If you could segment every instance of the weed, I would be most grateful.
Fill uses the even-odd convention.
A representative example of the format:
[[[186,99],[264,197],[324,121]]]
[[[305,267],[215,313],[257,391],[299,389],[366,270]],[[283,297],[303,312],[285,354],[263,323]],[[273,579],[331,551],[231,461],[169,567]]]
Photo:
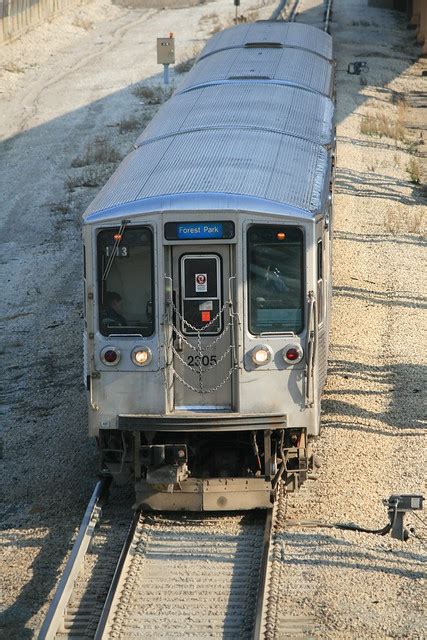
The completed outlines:
[[[385,230],[394,235],[401,233],[409,233],[421,235],[424,235],[424,226],[425,228],[423,214],[420,210],[414,213],[409,212],[407,207],[398,206],[391,209],[386,213],[385,220]]]
[[[217,13],[209,13],[211,14],[206,14],[200,18],[199,23],[201,24],[209,22],[219,22],[219,17]]]
[[[71,212],[70,211],[70,206],[68,203],[64,202],[60,202],[58,203],[52,203],[50,206],[50,211],[53,213],[62,215],[66,215]]]
[[[220,21],[219,17],[217,13],[209,13],[211,14],[206,14],[199,19],[199,24],[203,27],[207,27],[210,22],[212,26],[209,33],[212,35],[222,30],[223,26]]]
[[[402,112],[398,111],[397,118],[393,120],[385,113],[373,114],[369,114],[362,116],[360,127],[361,133],[366,135],[392,138],[397,141],[405,141],[405,128],[402,119]]]
[[[419,185],[421,182],[421,169],[418,161],[413,158],[411,158],[405,169],[409,175],[411,183]]]
[[[252,10],[248,12],[247,17],[247,21],[250,22],[254,22],[258,20],[259,18],[259,11],[257,10]]]
[[[93,143],[87,146],[85,152],[81,157],[77,157],[72,161],[71,166],[74,168],[86,167],[92,165],[111,163],[116,163],[120,161],[121,157],[117,150],[112,147],[109,142],[102,138],[97,138]]]
[[[24,73],[25,69],[13,62],[9,62],[2,66],[5,71],[7,71],[10,73]]]
[[[417,153],[419,144],[419,141],[412,139],[414,140],[409,140],[406,145],[406,149],[409,154],[413,155]]]
[[[401,224],[401,215],[400,210],[392,209],[387,211],[384,222],[385,230],[394,235],[395,235],[399,232]]]
[[[85,167],[83,171],[79,175],[69,176],[65,183],[66,188],[71,192],[78,187],[97,187],[103,185],[109,177],[114,169],[114,166],[108,165],[98,165],[92,166]]]
[[[161,104],[162,103],[169,98],[172,92],[172,88],[165,89],[161,86],[150,86],[141,84],[133,87],[132,92],[135,96],[143,100],[146,104],[151,105]]]
[[[117,125],[121,134],[130,132],[141,128],[141,123],[139,119],[134,116],[130,116],[129,118],[121,120]]]
[[[414,234],[423,235],[424,228],[424,221],[422,212],[416,212],[409,218],[407,228],[408,232]]]
[[[74,20],[72,24],[76,27],[83,29],[87,31],[93,29],[94,24],[93,21],[92,21],[81,16],[77,16]]]
[[[367,167],[368,171],[372,172],[370,173],[375,173],[377,169],[378,165],[375,163],[370,163],[372,164],[368,164]]]
[[[185,60],[175,65],[174,69],[175,73],[180,74],[186,73],[187,72],[191,69],[194,64],[195,60],[195,57],[192,57]]]

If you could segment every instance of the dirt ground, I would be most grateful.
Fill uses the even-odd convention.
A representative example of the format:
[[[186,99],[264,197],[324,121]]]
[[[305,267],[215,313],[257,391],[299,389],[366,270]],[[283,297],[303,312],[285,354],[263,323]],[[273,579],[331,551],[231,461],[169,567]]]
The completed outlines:
[[[88,440],[82,374],[82,263],[80,233],[81,213],[157,109],[140,85],[159,85],[161,78],[155,57],[156,37],[175,32],[179,63],[193,57],[211,33],[230,23],[235,9],[229,0],[208,3],[94,0],[70,10],[0,49],[0,173],[2,254],[0,278],[3,284],[1,353],[3,377],[2,432],[0,586],[1,638],[31,638],[40,626],[96,479],[97,461],[94,444]],[[316,476],[289,504],[290,517],[331,522],[353,521],[366,526],[382,526],[387,516],[381,500],[394,492],[423,493],[425,453],[422,400],[425,377],[425,335],[422,331],[425,302],[424,254],[425,202],[415,177],[424,149],[422,124],[411,130],[411,109],[424,91],[413,31],[408,31],[402,13],[367,8],[367,0],[335,0],[332,30],[336,45],[338,165],[335,195],[334,312],[329,378],[324,400],[323,432],[316,449],[322,464]],[[317,623],[313,638],[426,638],[422,563],[427,529],[413,517],[407,520],[418,532],[406,544],[375,536],[318,529],[295,528],[284,543],[283,608],[296,615],[311,615]],[[251,19],[266,18],[274,7],[255,0],[244,8]],[[361,78],[347,74],[347,64],[356,60],[368,61],[369,72]],[[304,0],[300,19],[315,17],[316,0]],[[95,160],[88,157],[87,146],[100,150]],[[175,84],[183,75],[171,74]]]

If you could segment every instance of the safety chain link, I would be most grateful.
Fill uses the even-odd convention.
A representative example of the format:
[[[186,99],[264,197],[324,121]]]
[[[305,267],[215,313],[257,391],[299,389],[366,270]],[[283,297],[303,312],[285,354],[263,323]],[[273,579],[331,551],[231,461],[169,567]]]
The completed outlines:
[[[171,304],[174,311],[182,323],[188,327],[197,334],[203,333],[211,326],[212,326],[221,315],[225,309],[228,303],[224,303],[223,305],[209,323],[200,328],[196,328],[183,317],[172,300]]]
[[[231,377],[233,373],[238,367],[235,364],[229,371],[227,375],[223,380],[223,381],[216,386],[208,389],[205,389],[202,384],[201,388],[197,388],[193,386],[183,379],[172,366],[172,371],[174,376],[186,387],[195,393],[199,393],[206,394],[215,392],[222,388]],[[200,384],[200,378],[199,381]]]
[[[174,325],[174,330],[177,336],[179,336],[186,345],[190,348],[198,353],[201,352],[201,353],[205,352],[209,350],[221,340],[227,334],[231,327],[233,321],[230,321],[226,326],[221,334],[212,341],[206,345],[202,347],[201,345],[196,346],[189,342],[179,329]]]
[[[232,330],[234,319],[234,314],[230,313],[230,320],[225,326],[220,335],[207,344],[203,346],[201,342],[202,334],[218,320],[230,304],[229,301],[225,302],[211,321],[199,329],[195,327],[185,319],[172,300],[170,303],[170,310],[173,311],[183,327],[187,327],[196,334],[194,337],[197,341],[197,345],[192,344],[183,334],[178,327],[172,320],[170,314],[166,315],[166,324],[171,323],[173,328],[168,341],[168,349],[179,361],[185,368],[190,370],[193,374],[198,375],[198,379],[199,384],[198,388],[187,381],[177,372],[173,364],[173,359],[166,363],[166,367],[170,370],[174,377],[182,383],[185,387],[194,392],[203,394],[214,393],[223,387],[231,377],[233,373],[239,367],[237,362],[233,357],[233,365],[220,383],[214,387],[210,388],[204,388],[203,375],[216,367],[225,360],[229,353],[233,353],[235,349],[232,338],[230,345],[217,361],[209,367],[203,368],[202,361],[203,354],[212,349],[229,331],[232,336],[231,328]],[[192,367],[186,362],[175,348],[174,343],[173,332],[178,337],[191,349],[200,357],[200,365],[196,368]]]
[[[203,373],[207,373],[209,371],[213,369],[220,364],[233,349],[233,345],[230,345],[228,348],[216,362],[210,366],[204,369],[198,368],[197,372]],[[194,372],[195,368],[186,363],[179,353],[172,344],[171,347],[174,354],[180,361],[183,365],[189,369]]]

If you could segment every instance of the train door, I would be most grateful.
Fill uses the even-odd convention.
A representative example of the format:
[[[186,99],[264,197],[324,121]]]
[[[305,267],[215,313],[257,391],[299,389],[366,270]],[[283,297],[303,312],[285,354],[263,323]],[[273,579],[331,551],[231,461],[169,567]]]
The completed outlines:
[[[171,334],[172,378],[173,406],[175,410],[202,411],[230,411],[234,410],[233,393],[233,376],[237,363],[235,348],[234,314],[233,310],[234,284],[232,260],[232,246],[223,244],[206,246],[200,251],[195,251],[181,245],[172,247],[172,284],[173,292],[171,321],[173,325]]]

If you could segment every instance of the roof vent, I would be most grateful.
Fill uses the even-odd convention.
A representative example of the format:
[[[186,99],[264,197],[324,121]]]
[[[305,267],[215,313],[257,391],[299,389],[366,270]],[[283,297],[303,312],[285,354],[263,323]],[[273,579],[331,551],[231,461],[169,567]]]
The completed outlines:
[[[284,48],[283,44],[279,42],[247,42],[249,43],[245,43],[244,48],[272,48],[276,49],[281,48],[279,49]]]

